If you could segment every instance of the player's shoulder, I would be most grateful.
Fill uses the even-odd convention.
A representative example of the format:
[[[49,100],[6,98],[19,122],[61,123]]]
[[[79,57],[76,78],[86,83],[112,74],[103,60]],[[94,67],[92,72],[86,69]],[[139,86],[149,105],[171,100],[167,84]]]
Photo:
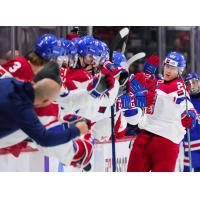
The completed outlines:
[[[16,57],[11,59],[10,60],[3,63],[2,66],[12,65],[16,63],[20,63],[22,65],[29,65],[28,61],[23,57],[22,56],[18,56],[20,57]]]
[[[164,92],[167,93],[167,94],[176,92],[181,93],[184,91],[184,87],[183,83],[184,84],[182,80],[178,78],[175,79],[169,82],[161,81],[158,82],[158,88]]]
[[[75,81],[82,82],[80,83],[87,81],[91,79],[92,77],[91,73],[85,70],[81,69],[73,69],[69,70],[67,74],[67,78],[72,80]]]

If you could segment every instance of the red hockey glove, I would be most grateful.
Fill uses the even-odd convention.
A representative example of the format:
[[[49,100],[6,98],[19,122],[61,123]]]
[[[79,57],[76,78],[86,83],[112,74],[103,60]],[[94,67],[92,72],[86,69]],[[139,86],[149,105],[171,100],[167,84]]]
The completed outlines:
[[[146,88],[150,91],[155,91],[155,90],[157,86],[157,80],[158,82],[157,78],[154,77],[156,76],[147,74],[145,76],[146,84]]]
[[[101,71],[102,74],[106,76],[106,80],[107,86],[109,90],[113,88],[114,87],[115,79],[112,73],[108,70],[104,68],[102,68]]]
[[[147,59],[147,60],[144,65],[144,67],[143,71],[148,74],[155,74],[156,69],[158,66],[160,62],[160,60],[158,56],[152,55]]]
[[[196,125],[197,118],[196,113],[194,110],[190,110],[189,109],[188,114],[187,116],[186,112],[182,113],[181,118],[181,120],[183,127],[188,128],[194,128]]]
[[[114,84],[115,80],[111,73],[106,69],[102,69],[101,73],[98,74],[94,76],[93,80],[88,84],[87,89],[91,96],[93,96],[95,98],[102,96],[106,92],[114,87]]]
[[[75,154],[71,163],[72,166],[82,168],[86,167],[89,163],[92,156],[94,143],[94,139],[91,134],[85,134],[84,137],[74,140],[74,144]]]
[[[131,75],[128,81],[129,87],[131,92],[135,93],[134,94],[141,91],[146,90],[146,85],[145,74],[141,72],[140,73],[136,73],[135,75],[133,74]]]
[[[154,104],[155,104],[156,99],[156,95],[157,96],[155,91],[147,91],[149,92],[144,92],[146,95],[146,107],[148,107]]]

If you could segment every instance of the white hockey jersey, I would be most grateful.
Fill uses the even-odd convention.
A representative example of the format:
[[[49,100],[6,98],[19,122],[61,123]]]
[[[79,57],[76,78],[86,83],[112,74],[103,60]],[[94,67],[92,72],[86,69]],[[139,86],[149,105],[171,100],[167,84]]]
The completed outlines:
[[[139,123],[139,128],[144,129],[148,131],[161,136],[168,139],[177,144],[181,142],[186,132],[184,127],[182,126],[181,119],[181,115],[186,109],[185,90],[184,92],[183,82],[178,78],[169,82],[165,82],[161,81],[158,82],[158,88],[156,89],[157,95],[156,102],[155,100],[155,105],[150,108],[147,108],[144,115]],[[188,109],[192,109],[194,107],[190,101],[188,93],[186,91],[188,105]]]

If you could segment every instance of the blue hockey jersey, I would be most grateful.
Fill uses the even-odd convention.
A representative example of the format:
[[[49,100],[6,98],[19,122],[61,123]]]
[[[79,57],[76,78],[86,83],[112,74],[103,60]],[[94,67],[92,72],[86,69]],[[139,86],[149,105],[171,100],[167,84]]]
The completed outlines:
[[[190,129],[191,150],[192,162],[192,168],[199,168],[200,166],[200,125],[198,122],[195,127],[192,129]],[[184,162],[184,171],[188,171],[189,170],[188,165],[189,167],[188,149],[188,146],[187,135],[185,135],[183,142],[185,151]],[[199,96],[193,97],[191,95],[191,101],[194,106],[195,110],[196,108],[197,113],[200,113],[200,94]]]

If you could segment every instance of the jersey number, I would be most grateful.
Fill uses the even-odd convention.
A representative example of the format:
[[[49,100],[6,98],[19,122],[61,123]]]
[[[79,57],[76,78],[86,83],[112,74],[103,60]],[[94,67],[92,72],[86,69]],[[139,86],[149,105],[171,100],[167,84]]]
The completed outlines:
[[[177,82],[178,88],[178,90],[182,90],[183,88],[183,83],[181,82]]]
[[[14,62],[14,65],[10,67],[9,66],[9,71],[12,73],[16,72],[20,67],[21,69],[21,63],[19,62]]]

